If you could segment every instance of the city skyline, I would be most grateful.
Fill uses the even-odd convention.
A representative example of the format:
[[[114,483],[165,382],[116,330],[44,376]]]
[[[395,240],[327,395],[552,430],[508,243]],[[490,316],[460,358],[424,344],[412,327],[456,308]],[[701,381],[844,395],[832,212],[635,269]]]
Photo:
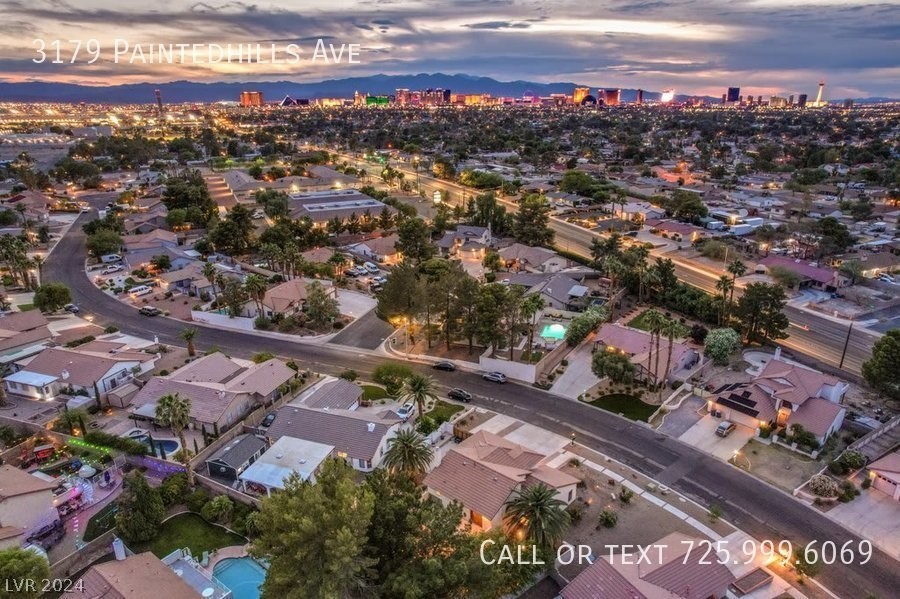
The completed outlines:
[[[601,5],[562,1],[538,5],[504,0],[486,3],[460,0],[447,4],[402,0],[388,5],[340,0],[323,9],[301,0],[277,4],[166,1],[153,8],[109,8],[109,3],[93,0],[75,6],[64,2],[4,0],[7,18],[0,28],[5,35],[0,47],[0,82],[43,81],[98,85],[185,80],[202,82],[275,81],[307,82],[371,75],[445,72],[547,83],[565,81],[594,86],[646,89],[717,97],[729,86],[741,86],[763,95],[812,93],[817,80],[826,79],[830,98],[882,96],[899,97],[900,66],[895,59],[898,31],[887,18],[896,7],[864,1],[799,0],[789,7],[767,0],[735,1],[724,8],[710,0],[630,2],[607,1]],[[319,37],[327,43],[361,44],[359,64],[317,65],[305,60],[297,64],[114,64],[106,57],[91,65],[83,58],[72,64],[34,64],[34,39],[60,40],[97,38],[105,48],[112,48],[115,37],[136,43],[226,43],[298,44],[309,52]]]

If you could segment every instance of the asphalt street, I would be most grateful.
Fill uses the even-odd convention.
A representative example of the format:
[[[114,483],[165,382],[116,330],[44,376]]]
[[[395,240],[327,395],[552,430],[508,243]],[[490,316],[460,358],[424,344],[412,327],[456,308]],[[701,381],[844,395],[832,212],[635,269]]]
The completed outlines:
[[[463,372],[443,373],[415,364],[415,369],[428,370],[441,385],[463,387],[476,395],[474,403],[568,437],[574,432],[579,443],[610,456],[650,476],[664,480],[668,486],[704,504],[722,506],[725,518],[760,540],[789,539],[795,546],[812,541],[833,541],[839,547],[849,540],[855,545],[861,539],[814,510],[740,470],[652,429],[590,406],[518,384],[497,385],[482,380],[478,375]],[[45,280],[67,283],[84,316],[92,315],[96,324],[114,324],[125,332],[144,337],[158,336],[162,343],[180,345],[179,334],[187,324],[166,317],[149,318],[140,316],[137,310],[98,290],[84,275],[84,235],[79,226],[94,216],[85,214],[59,243],[44,266]],[[335,375],[349,366],[364,376],[388,358],[373,352],[332,344],[308,345],[241,332],[200,326],[197,343],[201,349],[215,346],[229,354],[245,358],[263,350],[296,360],[303,367]],[[900,585],[900,569],[897,562],[876,548],[870,561],[861,566],[859,556],[849,564],[827,565],[817,579],[840,596],[850,599],[872,595],[885,599],[896,596]]]

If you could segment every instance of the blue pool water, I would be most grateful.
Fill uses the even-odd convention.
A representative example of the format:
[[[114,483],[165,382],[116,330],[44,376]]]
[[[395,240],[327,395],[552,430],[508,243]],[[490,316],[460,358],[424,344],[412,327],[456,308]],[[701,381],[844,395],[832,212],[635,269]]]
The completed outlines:
[[[160,440],[154,438],[153,442],[158,452],[160,445],[164,449],[167,455],[170,455],[178,451],[179,447],[179,442],[175,440]],[[149,446],[149,439],[146,435],[144,436],[134,438],[144,444]]]
[[[232,591],[234,599],[260,599],[260,587],[263,583],[266,575],[265,569],[256,561],[249,557],[223,559],[214,568],[214,577]]]

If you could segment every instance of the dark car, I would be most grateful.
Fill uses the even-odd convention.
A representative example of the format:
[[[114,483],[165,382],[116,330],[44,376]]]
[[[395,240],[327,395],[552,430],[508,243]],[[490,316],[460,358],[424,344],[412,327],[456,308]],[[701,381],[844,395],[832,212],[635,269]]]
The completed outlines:
[[[267,428],[273,423],[276,417],[276,413],[273,412],[267,415],[260,423],[260,427]]]
[[[449,361],[439,361],[434,364],[433,368],[437,370],[441,370],[445,371],[452,372],[456,370],[456,365]]]
[[[453,399],[467,403],[471,401],[472,397],[472,394],[462,389],[458,388],[453,388],[448,393],[448,397]]]
[[[163,312],[157,308],[153,306],[143,306],[139,311],[140,314],[146,316],[157,316]]]
[[[80,310],[78,306],[74,304],[70,303],[69,303],[64,306],[64,310],[71,313],[76,314],[80,312]]]

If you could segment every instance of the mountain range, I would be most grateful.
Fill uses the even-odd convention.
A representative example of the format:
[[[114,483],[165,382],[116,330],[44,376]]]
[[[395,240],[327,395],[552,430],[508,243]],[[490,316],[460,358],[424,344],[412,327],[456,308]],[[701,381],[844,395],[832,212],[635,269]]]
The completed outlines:
[[[115,104],[155,102],[155,89],[161,90],[164,102],[212,102],[226,100],[237,101],[242,90],[260,90],[267,101],[275,101],[289,95],[294,98],[352,97],[355,91],[374,95],[391,94],[397,89],[421,90],[431,88],[449,89],[454,93],[487,93],[495,96],[520,97],[529,92],[540,97],[556,93],[571,94],[576,86],[590,87],[595,94],[597,87],[569,82],[543,83],[528,81],[499,81],[493,78],[472,76],[463,74],[422,73],[413,75],[378,75],[327,80],[316,82],[269,81],[261,82],[208,82],[175,81],[164,83],[143,83],[100,86],[50,82],[0,82],[0,101],[41,101],[107,103]],[[625,102],[634,101],[637,89],[621,89],[621,100]],[[644,90],[644,100],[659,100],[660,92]],[[890,101],[890,98],[860,98],[854,100],[863,103]],[[674,100],[681,101],[698,96],[678,94]],[[699,96],[707,100],[716,101],[715,97]]]

